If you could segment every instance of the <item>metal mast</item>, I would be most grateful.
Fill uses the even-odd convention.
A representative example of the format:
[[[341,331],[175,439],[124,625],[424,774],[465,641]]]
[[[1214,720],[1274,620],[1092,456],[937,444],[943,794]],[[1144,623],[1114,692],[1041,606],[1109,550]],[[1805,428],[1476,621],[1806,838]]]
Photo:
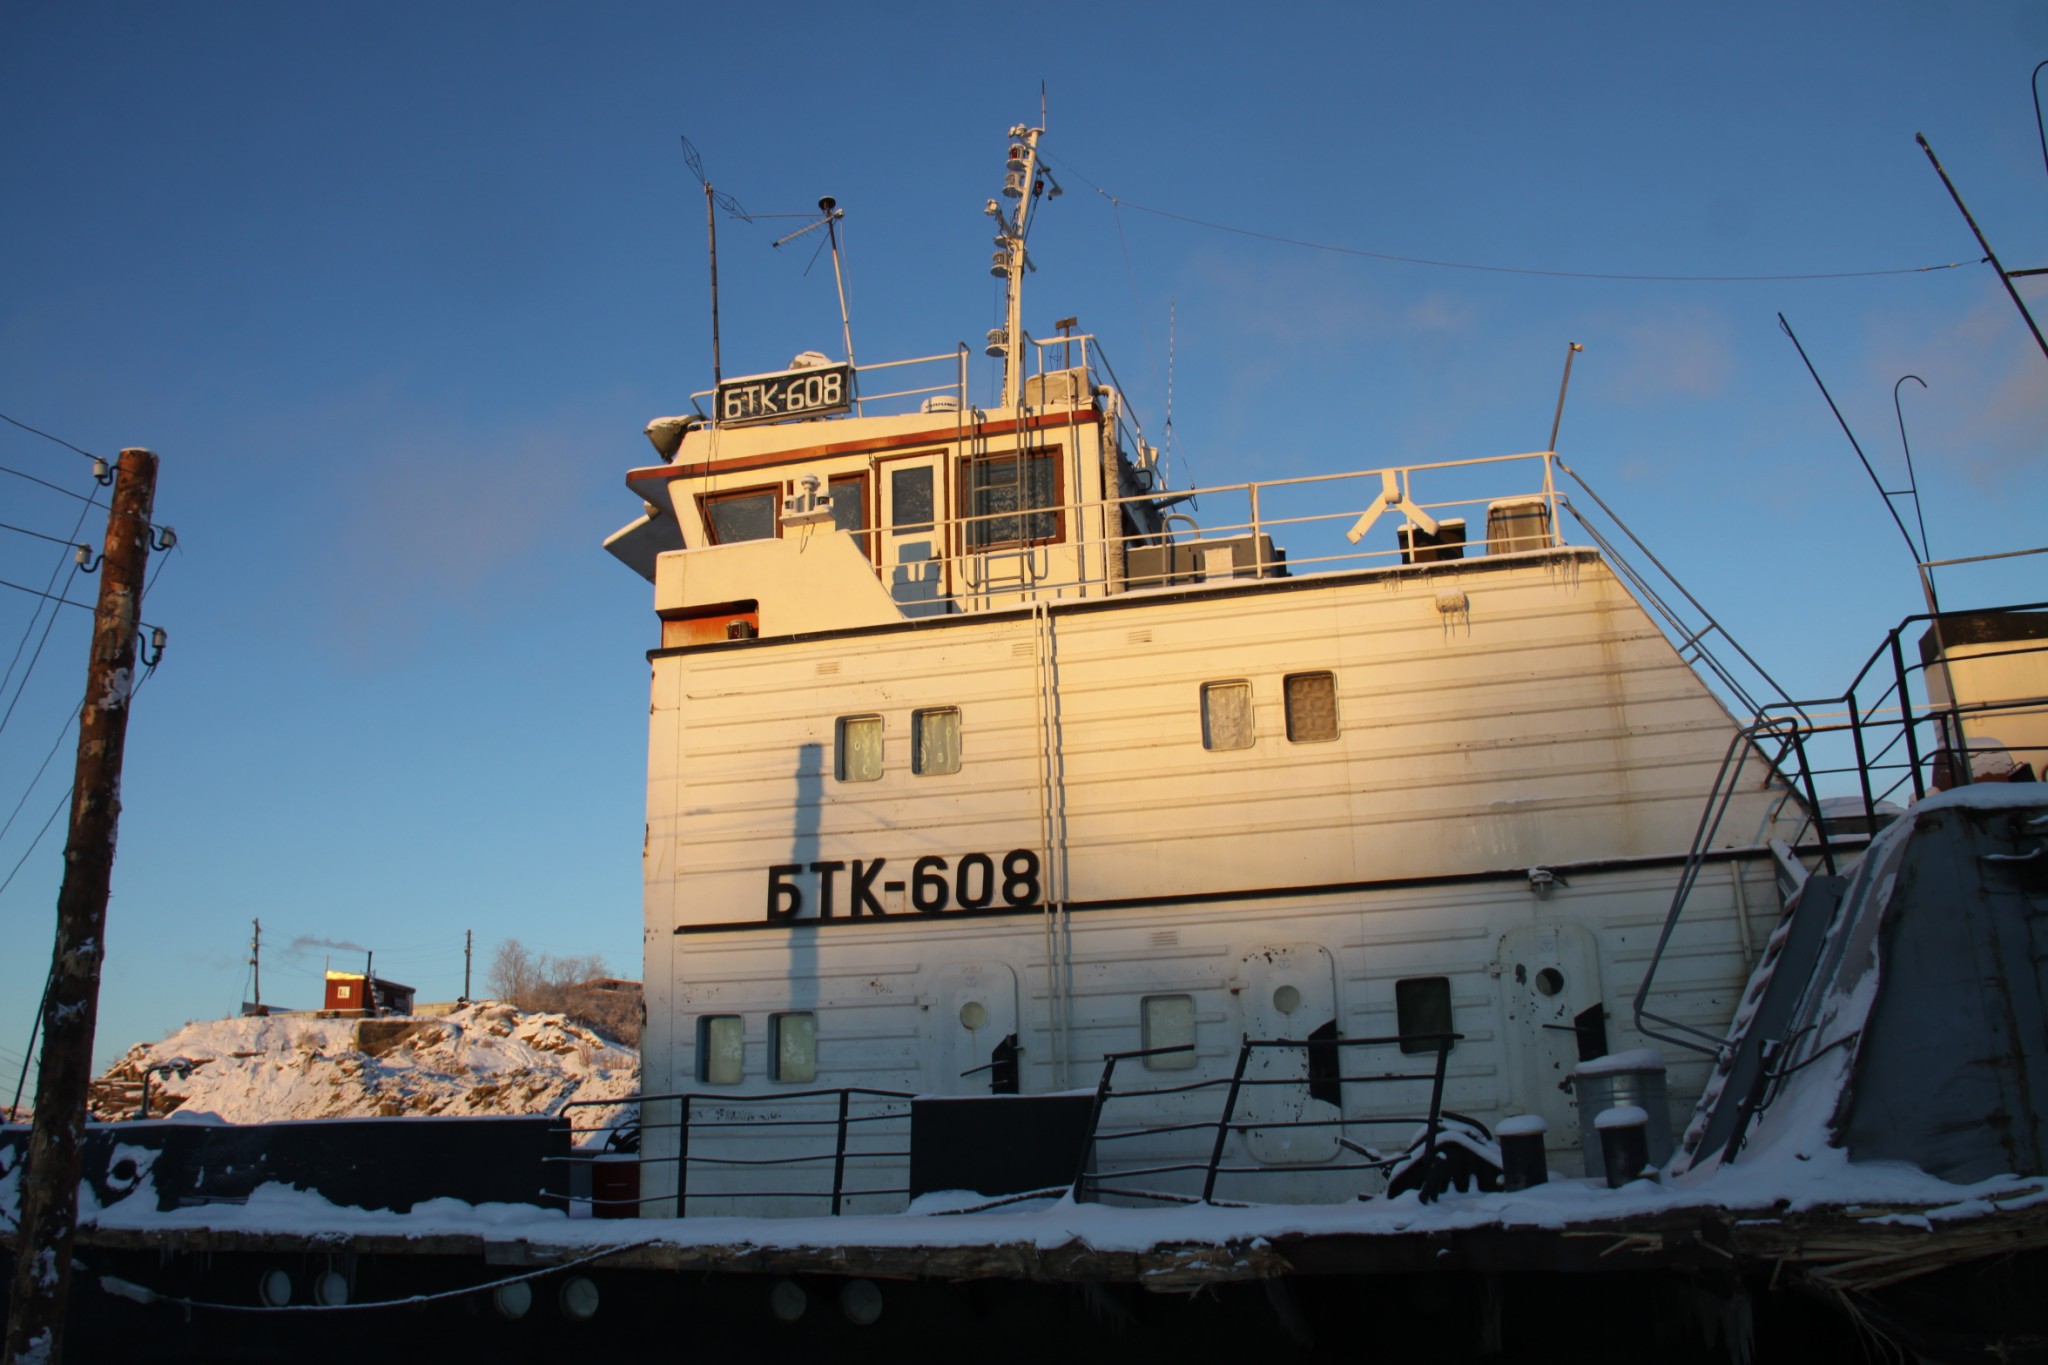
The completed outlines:
[[[1006,286],[1005,324],[1000,339],[1004,364],[1003,407],[1013,409],[1020,404],[1023,379],[1022,281],[1027,265],[1025,243],[1031,204],[1044,187],[1039,178],[1037,145],[1044,129],[1017,125],[1010,130],[1010,144],[1003,195],[1018,202],[1013,212],[1005,213],[997,201],[990,200],[987,210],[1001,225],[998,260],[1004,267]]]

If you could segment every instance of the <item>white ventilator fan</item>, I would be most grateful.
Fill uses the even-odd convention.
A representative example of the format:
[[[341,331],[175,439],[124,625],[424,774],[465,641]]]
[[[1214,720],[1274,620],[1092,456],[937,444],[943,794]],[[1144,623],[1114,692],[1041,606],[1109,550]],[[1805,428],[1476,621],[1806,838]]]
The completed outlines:
[[[1345,534],[1348,541],[1355,544],[1366,535],[1382,513],[1391,508],[1401,511],[1426,535],[1434,537],[1440,531],[1437,521],[1411,500],[1402,487],[1396,471],[1383,469],[1381,476],[1383,485],[1381,491],[1360,517]]]

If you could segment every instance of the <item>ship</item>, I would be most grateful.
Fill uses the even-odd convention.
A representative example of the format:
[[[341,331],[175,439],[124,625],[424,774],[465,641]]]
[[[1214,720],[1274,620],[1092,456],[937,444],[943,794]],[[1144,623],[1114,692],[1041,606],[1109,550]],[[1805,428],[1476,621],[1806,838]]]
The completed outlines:
[[[974,1341],[995,1355],[1225,1346],[1480,1357],[1747,1359],[1756,1345],[1830,1353],[1872,1332],[1933,1360],[2040,1355],[2048,1161],[2038,1101],[2048,1050],[2038,939],[2048,888],[2048,603],[1909,615],[1838,697],[1779,693],[1553,449],[1423,461],[1369,450],[1347,471],[1204,486],[1178,482],[1099,338],[1068,316],[1036,336],[1024,326],[1030,229],[1047,196],[1039,127],[1013,126],[986,204],[1006,313],[978,347],[996,365],[985,403],[974,346],[863,364],[805,349],[781,370],[726,377],[645,429],[657,457],[625,474],[640,513],[604,546],[651,587],[642,1084],[633,1119],[596,1105],[558,1120],[416,1130],[462,1178],[390,1178],[291,1165],[292,1135],[209,1168],[188,1125],[129,1125],[100,1143],[89,1291],[123,1322],[249,1306],[300,1330],[315,1309],[448,1305],[456,1339],[514,1352],[678,1342],[765,1358]],[[281,1324],[247,1350],[304,1346]]]

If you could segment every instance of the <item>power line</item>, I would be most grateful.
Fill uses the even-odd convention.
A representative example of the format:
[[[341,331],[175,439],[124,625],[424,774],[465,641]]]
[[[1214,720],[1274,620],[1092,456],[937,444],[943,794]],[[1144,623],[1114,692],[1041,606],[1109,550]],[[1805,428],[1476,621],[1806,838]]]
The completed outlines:
[[[97,610],[93,605],[78,601],[59,595],[40,591],[8,580],[0,579],[0,587],[5,587],[64,605],[90,611]],[[154,628],[155,623],[138,619],[138,627]]]
[[[14,668],[41,612],[39,604],[27,625],[7,668],[5,677],[0,679],[0,693],[4,693],[8,683],[12,681]],[[76,565],[72,555],[67,554],[60,557],[45,586],[45,591],[54,588],[67,563],[72,563],[75,573]],[[82,529],[85,518],[90,508],[90,502],[81,507],[72,532],[72,540],[76,540]],[[39,642],[38,655],[43,646]],[[45,639],[49,632],[46,626]],[[53,609],[52,620],[56,617]],[[23,681],[26,686],[26,674]]]
[[[0,530],[12,531],[50,542],[64,545],[68,547],[75,546],[78,542],[69,541],[27,528],[20,527],[0,522]]]
[[[18,428],[62,446],[90,459],[101,460],[102,458],[70,442],[29,425],[1,412],[0,421],[4,421]]]
[[[1907,268],[1809,273],[1736,275],[1684,274],[1635,274],[1518,267],[1416,257],[1290,237],[1207,220],[1140,204],[1115,196],[1094,183],[1068,163],[1060,162],[1062,168],[1076,175],[1116,208],[1126,208],[1212,230],[1325,252],[1426,267],[1529,276],[1603,281],[1707,283],[1792,282],[1912,275],[1955,269],[1981,262],[1953,262]]]
[[[77,493],[49,481],[8,466],[0,465],[0,472],[34,483],[65,496],[80,500],[90,507],[95,507],[105,511],[111,511],[109,505],[99,501],[90,495]],[[153,520],[137,518],[141,524],[154,532],[167,532],[174,542],[175,530],[167,526],[160,527]]]
[[[19,801],[4,823],[0,823],[0,839],[3,839],[36,787],[68,735],[79,714],[75,709],[67,718],[50,750],[32,778]]]

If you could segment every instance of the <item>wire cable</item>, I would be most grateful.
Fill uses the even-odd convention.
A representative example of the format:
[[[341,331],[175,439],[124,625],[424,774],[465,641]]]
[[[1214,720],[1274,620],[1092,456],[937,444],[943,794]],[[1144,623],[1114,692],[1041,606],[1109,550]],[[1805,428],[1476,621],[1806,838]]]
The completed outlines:
[[[4,823],[0,823],[0,840],[3,840],[52,761],[81,713],[75,709],[67,718],[51,748],[15,807]]]
[[[8,685],[12,680],[15,666],[41,612],[41,607],[38,603],[11,658],[4,677],[0,677],[0,694],[4,694]],[[45,586],[45,592],[56,587],[58,579],[69,563],[75,572],[78,566],[71,554],[61,555]],[[90,504],[81,507],[72,532],[72,541],[76,540],[82,528]],[[23,681],[25,687],[27,679],[25,675]],[[38,644],[38,654],[42,646]],[[53,609],[52,618],[56,615]]]
[[[1943,263],[1916,267],[1852,271],[1740,275],[1685,274],[1640,274],[1582,271],[1506,266],[1410,256],[1301,239],[1220,223],[1141,204],[1110,194],[1069,164],[1062,162],[1061,167],[1077,176],[1113,205],[1212,230],[1324,252],[1434,268],[1540,277],[1625,282],[1710,283],[1795,282],[1912,275],[1956,269],[1985,261]]]
[[[26,535],[52,543],[74,547],[79,542],[69,541],[27,528],[20,527],[5,523],[0,523],[0,529]]]
[[[0,413],[0,421],[4,421],[22,430],[43,438],[90,459],[99,460],[103,458],[70,442],[22,422],[4,413]]]
[[[604,1259],[657,1244],[661,1238],[649,1238],[629,1244],[601,1248],[588,1254],[533,1271],[524,1272],[480,1284],[394,1299],[336,1304],[315,1303],[270,1305],[209,1302],[169,1295],[107,1274],[97,1274],[103,1291],[143,1304],[163,1303],[185,1307],[244,1313],[329,1313],[372,1310],[419,1305],[493,1291],[501,1287],[534,1280]]]

